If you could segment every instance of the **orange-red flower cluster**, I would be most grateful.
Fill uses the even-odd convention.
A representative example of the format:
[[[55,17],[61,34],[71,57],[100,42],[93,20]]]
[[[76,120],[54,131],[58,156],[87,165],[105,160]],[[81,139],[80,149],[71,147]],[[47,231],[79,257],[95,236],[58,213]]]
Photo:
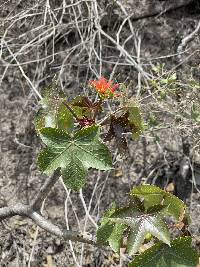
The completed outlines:
[[[93,80],[89,81],[89,85],[90,85],[98,92],[101,97],[105,98],[116,97],[120,96],[121,95],[115,92],[116,90],[119,86],[119,84],[113,84],[113,81],[106,80],[104,77],[102,77],[98,80]]]

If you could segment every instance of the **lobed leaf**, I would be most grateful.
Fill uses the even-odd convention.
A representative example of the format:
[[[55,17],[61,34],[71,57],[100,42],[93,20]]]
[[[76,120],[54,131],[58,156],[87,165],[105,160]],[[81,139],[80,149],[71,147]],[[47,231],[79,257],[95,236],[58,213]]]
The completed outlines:
[[[148,209],[152,207],[160,204],[164,207],[166,207],[163,212],[167,215],[170,215],[175,217],[178,220],[183,217],[186,208],[184,202],[175,196],[163,190],[156,186],[148,185],[143,185],[135,187],[131,190],[130,195],[130,196],[134,196],[138,197],[144,201],[144,205],[146,209]]]
[[[112,162],[110,153],[108,149],[104,144],[100,142],[99,137],[99,131],[97,126],[94,125],[89,127],[85,127],[73,135],[66,132],[62,130],[53,128],[44,128],[40,130],[40,135],[42,140],[47,146],[39,155],[38,159],[38,163],[41,170],[50,175],[55,170],[60,167],[61,169],[63,179],[66,185],[71,188],[75,190],[79,190],[83,186],[85,182],[86,174],[88,168],[93,168],[101,170],[108,170],[112,168]]]
[[[129,267],[151,267],[149,266],[156,267],[196,267],[198,263],[198,256],[197,252],[192,249],[191,242],[192,241],[191,237],[183,237],[175,239],[171,244],[171,247],[161,243],[159,243],[153,246],[138,256],[136,256],[134,260],[129,264]]]
[[[134,197],[134,201],[130,202],[129,206],[121,208],[116,208],[106,213],[101,222],[101,226],[99,228],[97,232],[97,240],[100,242],[108,242],[114,251],[119,252],[123,239],[124,233],[127,237],[127,249],[128,253],[132,255],[137,252],[144,241],[147,234],[151,234],[156,237],[160,240],[169,245],[170,245],[170,240],[169,231],[161,216],[160,212],[148,212],[144,211],[144,207],[142,206],[142,202],[139,203],[139,199],[136,200],[136,197]],[[103,234],[105,230],[105,235]]]
[[[144,216],[146,215],[142,214],[136,218],[132,223],[132,229],[134,229],[131,233],[128,238],[127,246],[127,250],[130,255],[132,255],[137,252],[144,241],[147,234],[151,234],[151,235],[156,237],[168,245],[170,245],[170,238],[169,231],[166,224],[164,223],[162,218],[160,214],[150,215],[151,214]]]

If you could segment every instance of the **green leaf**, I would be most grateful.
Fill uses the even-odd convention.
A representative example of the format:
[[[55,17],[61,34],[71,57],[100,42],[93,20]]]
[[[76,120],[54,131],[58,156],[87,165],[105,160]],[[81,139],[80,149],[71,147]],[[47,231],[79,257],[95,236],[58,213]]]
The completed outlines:
[[[139,205],[139,200],[135,198],[133,204],[131,201],[128,207],[120,208],[115,208],[115,211],[110,212],[110,215],[107,211],[106,216],[107,217],[103,217],[102,223],[99,229],[98,228],[97,236],[101,236],[101,241],[105,231],[104,241],[108,241],[111,247],[118,253],[123,240],[123,234],[127,233],[128,237],[127,242],[127,249],[128,253],[132,255],[137,252],[144,241],[148,233],[156,237],[160,240],[169,245],[170,243],[170,238],[168,229],[161,216],[160,212],[154,212],[150,213],[144,212],[141,201]],[[108,230],[109,226],[111,228]]]
[[[166,192],[166,195],[164,196],[163,205],[164,205],[168,208],[165,209],[165,214],[171,215],[178,220],[182,220],[185,213],[186,207],[183,201],[181,200],[177,197],[171,194]]]
[[[109,217],[115,212],[116,208],[116,205],[117,204],[113,203],[111,208],[106,211],[103,218],[101,220],[101,226],[98,227],[97,234],[97,241],[99,244],[106,245],[108,240],[111,235],[115,225],[114,223],[109,222]]]
[[[39,111],[37,112],[35,122],[35,126],[37,131],[39,132],[42,128],[49,127],[61,129],[66,131],[70,133],[73,128],[74,122],[73,116],[63,103],[67,99],[63,92],[57,89],[55,84],[54,84],[45,90],[43,99],[40,102],[41,107]]]
[[[97,242],[102,245],[106,245],[108,240],[111,235],[114,228],[114,223],[110,223],[108,222],[104,224],[103,224],[98,228],[97,233]]]
[[[109,242],[110,247],[114,250],[114,251],[119,253],[120,249],[122,245],[123,238],[123,234],[126,230],[128,228],[127,225],[123,224],[115,224],[113,228],[110,236],[108,240]]]
[[[160,204],[167,208],[164,209],[164,213],[173,216],[178,220],[182,217],[185,211],[185,206],[184,202],[175,196],[167,192],[166,192],[158,187],[150,185],[142,185],[136,187],[131,190],[130,195],[131,196],[136,196],[143,200],[145,208],[148,209],[152,207]]]
[[[128,237],[127,246],[128,253],[131,255],[137,252],[144,241],[147,234],[151,234],[156,237],[160,240],[169,245],[170,243],[170,238],[168,229],[162,218],[159,213],[149,213],[140,212],[139,210],[135,211],[132,207],[127,208],[129,209],[125,208],[120,209],[113,214],[110,219],[112,223],[113,222],[127,225],[130,229]]]
[[[163,83],[165,85],[169,85],[175,83],[177,81],[177,77],[176,73],[172,73],[172,74],[168,76],[168,77],[164,79],[160,79],[159,83],[160,82],[163,86]]]
[[[132,135],[134,139],[139,137],[142,133],[144,129],[143,121],[142,118],[139,106],[134,100],[130,100],[127,104],[128,118],[130,123],[132,127]]]
[[[117,224],[109,222],[106,222],[108,223],[102,225],[98,228],[97,235],[97,242],[100,244],[105,245],[109,244],[110,246],[114,251],[119,253],[121,246],[122,246],[123,236],[124,231],[126,231],[127,227],[126,225],[122,224]]]
[[[132,228],[135,230],[131,232],[131,233],[128,238],[128,245],[127,249],[129,254],[133,254],[137,252],[144,241],[144,238],[145,240],[147,234],[151,234],[156,237],[160,240],[169,245],[170,245],[170,237],[168,229],[166,225],[159,214],[152,215],[148,215],[144,216],[144,214],[141,214],[140,216],[136,218],[132,224]]]
[[[148,123],[149,126],[152,127],[156,126],[160,123],[159,122],[157,118],[154,113],[150,112]]]
[[[183,238],[178,238],[174,240],[171,244],[171,247],[161,243],[155,245],[138,256],[136,256],[134,260],[129,264],[129,267],[196,267],[198,263],[198,256],[197,252],[192,249],[191,244],[192,239],[189,237],[181,237]]]
[[[99,131],[97,126],[94,125],[90,127],[85,127],[73,135],[71,135],[62,130],[57,129],[53,128],[44,128],[40,130],[40,136],[42,140],[47,146],[39,155],[38,162],[40,169],[49,175],[53,173],[53,171],[60,167],[61,169],[63,179],[67,186],[73,189],[77,190],[81,188],[85,182],[87,168],[93,168],[101,170],[108,170],[112,168],[112,162],[110,153],[108,149],[104,144],[100,142],[99,137]]]
[[[144,200],[145,207],[148,208],[152,207],[152,206],[160,204],[163,199],[164,194],[165,196],[165,191],[156,186],[148,185],[141,185],[136,187],[135,187],[131,190],[130,195],[133,196],[139,197],[139,198]]]
[[[73,155],[71,158],[71,159],[68,164],[68,166],[67,164],[64,170],[63,168],[62,177],[63,175],[63,180],[66,186],[76,191],[83,187],[86,181],[85,176],[86,178],[87,171],[85,167],[84,167],[82,163],[77,157]]]

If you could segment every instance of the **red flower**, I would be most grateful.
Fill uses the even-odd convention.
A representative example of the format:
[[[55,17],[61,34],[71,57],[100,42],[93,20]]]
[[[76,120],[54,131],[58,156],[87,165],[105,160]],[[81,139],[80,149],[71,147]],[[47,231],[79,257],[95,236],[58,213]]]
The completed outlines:
[[[120,95],[116,93],[115,94],[115,90],[119,87],[119,84],[113,84],[113,81],[106,80],[104,77],[102,77],[98,80],[93,80],[89,81],[89,85],[91,85],[100,95],[100,96],[105,98],[110,97],[116,97]]]

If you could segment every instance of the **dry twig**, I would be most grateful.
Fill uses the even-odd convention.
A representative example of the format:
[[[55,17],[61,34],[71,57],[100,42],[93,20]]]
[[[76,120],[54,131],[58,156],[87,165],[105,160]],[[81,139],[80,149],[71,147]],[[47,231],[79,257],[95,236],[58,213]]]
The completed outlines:
[[[31,204],[32,205],[25,205],[21,203],[17,203],[9,207],[4,207],[0,208],[0,220],[3,220],[17,215],[27,217],[31,219],[37,225],[48,232],[61,238],[65,240],[70,240],[95,245],[93,246],[98,246],[98,245],[95,240],[95,238],[85,233],[83,234],[79,232],[68,230],[60,226],[58,226],[54,224],[48,220],[43,217],[38,210],[40,207],[43,201],[47,196],[50,191],[60,176],[60,171],[58,168],[58,170],[54,172],[54,174],[50,177],[49,178],[41,188],[38,194],[34,200]]]

